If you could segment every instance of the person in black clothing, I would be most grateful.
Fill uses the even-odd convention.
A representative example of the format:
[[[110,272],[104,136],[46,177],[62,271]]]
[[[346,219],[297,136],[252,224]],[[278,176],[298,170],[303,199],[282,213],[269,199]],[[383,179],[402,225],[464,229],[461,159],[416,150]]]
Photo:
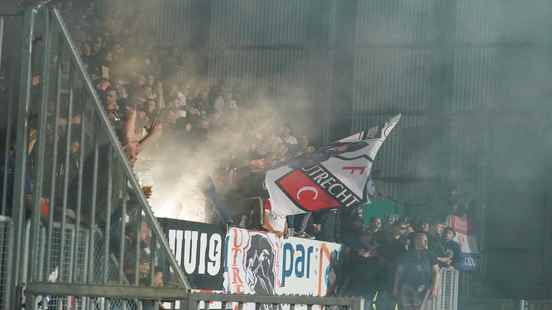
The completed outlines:
[[[349,261],[345,266],[345,271],[349,276],[348,295],[365,297],[365,309],[373,309],[371,307],[374,297],[383,286],[383,282],[385,274],[385,270],[383,267],[383,263],[378,246],[375,241],[374,235],[367,231],[363,231],[359,237],[360,248],[351,251]]]
[[[423,233],[416,233],[413,238],[413,249],[405,253],[399,258],[396,271],[393,291],[394,295],[398,298],[402,309],[409,310],[418,310],[425,306],[431,299],[436,297],[438,293],[438,286],[439,269],[437,260],[434,255],[427,250],[427,236]]]
[[[349,248],[353,249],[357,249],[361,247],[359,236],[363,228],[363,223],[361,217],[354,215],[352,215],[344,220],[345,223],[351,223],[348,225],[344,225],[343,227],[342,242]]]
[[[432,225],[430,232],[428,234],[428,248],[431,253],[436,256],[440,267],[446,267],[450,266],[451,262],[452,262],[451,257],[447,256],[445,249],[446,241],[443,237],[443,231],[444,225],[440,223],[435,223],[437,224]]]
[[[403,224],[398,223],[394,223],[390,230],[384,234],[384,238],[380,245],[380,253],[383,259],[384,279],[383,288],[378,295],[377,302],[377,309],[395,309],[396,301],[392,293],[394,277],[394,272],[396,269],[397,260],[402,254],[406,252],[405,244],[401,238],[404,230]]]
[[[452,239],[456,236],[456,232],[450,227],[444,228],[444,237],[445,243],[444,245],[446,256],[450,258],[449,266],[454,267],[458,265],[460,259],[461,253],[461,249],[459,243]]]

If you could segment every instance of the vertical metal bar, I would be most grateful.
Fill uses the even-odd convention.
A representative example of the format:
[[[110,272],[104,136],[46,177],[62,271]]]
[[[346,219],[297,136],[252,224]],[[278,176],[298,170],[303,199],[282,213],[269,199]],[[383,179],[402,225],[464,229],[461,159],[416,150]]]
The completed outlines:
[[[39,269],[39,273],[38,278],[40,279],[44,279],[44,274],[45,274],[44,269],[45,265],[44,262],[45,252],[46,228],[41,226],[40,230],[39,239],[39,245],[40,249],[38,265]]]
[[[113,152],[110,146],[107,150],[108,162],[107,160],[108,165],[107,169],[108,174],[107,187],[106,220],[104,234],[104,240],[103,273],[103,283],[107,283],[108,279],[108,273],[109,251],[111,235],[111,217],[112,201],[113,179]]]
[[[77,262],[78,254],[78,249],[80,234],[80,227],[82,202],[83,172],[85,148],[85,143],[86,117],[85,108],[83,107],[81,111],[81,122],[80,120],[81,129],[79,143],[79,162],[78,173],[77,200],[76,211],[75,234],[75,238],[73,242],[74,256],[74,261]],[[75,263],[73,267],[73,275],[77,275],[77,264]],[[71,283],[75,281],[74,276],[71,280]]]
[[[13,282],[14,287],[25,280],[20,277],[23,270],[20,260],[24,227],[23,223],[24,215],[24,200],[26,175],[27,155],[27,146],[28,118],[31,95],[31,81],[32,49],[32,43],[34,35],[34,21],[35,13],[32,9],[27,9],[24,14],[24,21],[23,42],[21,52],[22,62],[21,60],[20,91],[17,119],[16,142],[16,157],[14,177],[13,207],[16,212],[16,221],[15,225],[16,233],[15,250],[13,253],[15,262],[14,271],[16,275]]]
[[[351,305],[351,310],[361,310],[365,308],[365,307],[364,303],[369,301],[364,300],[364,298],[354,298],[354,300],[352,304]]]
[[[188,296],[188,306],[187,310],[198,310],[198,301],[191,297],[193,296],[189,295]]]
[[[2,191],[1,195],[2,199],[1,204],[1,215],[7,215],[6,213],[8,190],[8,178],[10,170],[9,168],[11,164],[10,159],[10,154],[12,130],[12,125],[14,100],[10,97],[8,98],[7,105],[6,135],[4,149],[4,164],[3,162],[4,171],[2,183]],[[10,92],[13,92],[13,84],[9,86]],[[12,218],[15,214],[12,213]],[[12,68],[15,65],[11,65]],[[14,182],[11,179],[10,182]]]
[[[39,240],[39,230],[41,229],[39,225],[41,211],[40,207],[42,195],[46,141],[46,134],[47,110],[49,94],[49,71],[50,33],[50,11],[46,9],[42,11],[44,15],[44,31],[43,38],[44,42],[41,78],[41,98],[39,110],[39,125],[37,139],[37,149],[35,169],[33,176],[33,189],[32,204],[33,210],[32,215],[31,236],[30,256],[31,254],[30,272],[30,280],[39,280],[38,275],[39,266],[38,265],[38,258],[40,253]]]
[[[52,246],[53,231],[54,211],[56,204],[56,194],[58,154],[59,134],[57,120],[59,119],[61,102],[61,66],[60,55],[55,55],[58,56],[57,63],[56,96],[55,112],[53,122],[54,126],[53,137],[54,138],[53,145],[53,150],[51,162],[51,173],[48,218],[46,248],[46,257],[45,261],[46,267],[46,273],[50,273],[50,266]]]
[[[139,287],[139,283],[140,275],[139,276],[140,269],[140,253],[141,255],[140,246],[140,238],[142,222],[141,210],[138,206],[136,209],[137,214],[135,215],[138,217],[136,226],[135,247],[135,275],[134,284]]]
[[[31,224],[29,220],[25,222],[25,231],[23,239],[23,248],[22,252],[23,254],[20,258],[23,268],[22,266],[22,271],[21,273],[23,281],[26,281],[28,278],[29,255],[28,255],[30,239],[30,229]]]
[[[39,297],[34,295],[28,294],[24,294],[25,298],[27,304],[30,305],[29,309],[36,310],[37,310],[37,297]]]
[[[71,267],[75,265],[75,258],[74,254],[76,250],[73,246],[75,244],[71,241],[75,239],[75,230],[73,225],[73,229],[69,229],[71,228],[69,227],[68,231],[70,231],[70,242],[68,242],[68,246],[70,250],[70,254],[68,256],[69,262],[69,266],[68,271],[69,275],[65,278],[67,278],[69,282],[72,282],[73,276],[73,267]]]
[[[150,286],[154,286],[155,269],[156,253],[156,240],[155,235],[152,234],[150,238],[150,247],[151,247],[150,251],[151,255],[150,270]]]
[[[68,193],[70,169],[70,154],[71,150],[72,122],[74,92],[73,74],[72,73],[73,69],[70,62],[68,75],[69,83],[69,98],[67,112],[67,117],[65,149],[63,184],[63,197],[61,217],[61,236],[59,270],[59,278],[63,280],[63,263],[65,248],[66,213],[68,201]]]
[[[97,194],[98,164],[99,150],[97,135],[98,134],[94,134],[94,148],[93,169],[92,192],[91,202],[90,217],[89,247],[88,256],[89,257],[88,276],[86,282],[88,283],[92,282],[94,275],[94,263],[95,257],[94,253],[95,237],[95,214],[97,198],[96,196]]]
[[[12,308],[10,305],[10,301],[12,296],[13,288],[11,285],[12,281],[12,277],[13,273],[11,272],[13,263],[14,256],[6,252],[7,258],[6,267],[6,275],[5,284],[6,291],[3,297],[3,309],[8,309]],[[8,251],[12,251],[14,244],[14,226],[12,221],[8,219],[7,223],[8,227],[7,234],[8,232],[8,242],[7,240],[8,248],[7,246]]]
[[[119,257],[119,283],[122,284],[125,277],[124,271],[124,267],[125,259],[124,261],[125,253],[125,248],[126,244],[125,240],[126,228],[127,201],[127,197],[126,178],[123,184],[125,190],[123,196],[123,200],[121,208],[122,208],[121,213],[121,229],[120,234]]]
[[[4,21],[5,17],[4,16],[0,16],[0,72],[2,69],[2,64],[3,64],[2,59],[3,53],[2,55],[3,49],[4,33],[5,19]]]

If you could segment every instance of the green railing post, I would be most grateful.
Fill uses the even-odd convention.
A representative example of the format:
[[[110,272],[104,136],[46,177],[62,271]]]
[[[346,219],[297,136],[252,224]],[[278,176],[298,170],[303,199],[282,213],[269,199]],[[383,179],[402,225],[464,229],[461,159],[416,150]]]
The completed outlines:
[[[49,60],[51,43],[50,36],[50,13],[47,9],[40,12],[43,14],[44,32],[43,36],[44,44],[42,51],[41,89],[41,98],[39,110],[39,125],[37,135],[37,152],[35,157],[36,165],[33,174],[33,178],[32,215],[30,255],[31,259],[29,272],[31,280],[43,280],[36,278],[40,269],[39,262],[40,249],[39,245],[40,217],[41,212],[40,207],[43,189],[44,169],[46,141],[46,131],[47,111],[49,92],[49,76],[50,71]]]
[[[15,276],[13,278],[14,292],[16,286],[25,281],[27,279],[22,279],[25,266],[21,264],[23,237],[23,232],[25,231],[24,220],[25,187],[26,177],[28,130],[28,120],[31,97],[31,74],[34,30],[35,10],[30,8],[25,10],[22,37],[22,42],[20,54],[21,59],[20,72],[20,77],[19,100],[17,110],[16,133],[16,154],[12,208],[15,212],[15,250],[10,254],[14,255],[14,266],[13,271]]]

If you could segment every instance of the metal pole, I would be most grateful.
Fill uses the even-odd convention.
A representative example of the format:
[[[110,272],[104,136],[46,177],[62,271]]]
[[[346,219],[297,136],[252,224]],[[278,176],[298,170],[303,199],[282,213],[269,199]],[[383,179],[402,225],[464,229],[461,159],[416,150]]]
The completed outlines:
[[[6,293],[3,297],[3,309],[11,309],[10,303],[12,296],[13,290],[13,286],[11,286],[13,273],[11,272],[14,258],[14,256],[6,253],[7,258],[6,273],[5,285],[6,289]],[[8,219],[7,221],[8,229],[8,245],[7,249],[9,250],[13,249],[14,243],[14,226],[12,221]]]
[[[57,120],[59,119],[61,102],[61,63],[59,55],[52,53],[52,54],[57,56],[56,63],[57,70],[56,71],[56,93],[55,112],[53,122],[54,126],[53,137],[54,138],[53,145],[53,150],[52,157],[50,161],[52,166],[51,169],[50,191],[49,200],[48,221],[47,226],[46,255],[45,263],[46,265],[46,274],[50,273],[52,244],[53,233],[54,211],[56,204],[56,189],[58,170],[57,172],[58,156],[59,133],[58,129]]]
[[[126,246],[125,238],[126,226],[127,202],[127,196],[126,179],[123,178],[124,188],[125,188],[124,192],[123,197],[121,216],[121,227],[120,236],[119,259],[119,283],[122,284],[125,277],[124,270],[125,244]]]
[[[63,184],[63,197],[61,217],[61,237],[59,265],[59,279],[63,280],[63,262],[65,254],[65,243],[66,217],[66,213],[68,201],[68,193],[70,169],[71,135],[72,137],[72,125],[73,103],[74,95],[73,70],[70,62],[68,75],[70,87],[69,88],[69,98],[67,110],[67,114],[65,150]]]
[[[82,207],[82,198],[83,168],[84,164],[85,144],[86,115],[84,107],[81,113],[81,125],[79,153],[78,181],[77,196],[76,216],[75,231],[75,237],[73,245],[74,253],[74,261],[77,262],[78,253],[78,249],[80,234],[81,209]],[[73,267],[73,275],[77,276],[77,264],[75,263]],[[74,282],[75,280],[75,276],[71,281]]]
[[[89,246],[89,251],[88,255],[89,259],[88,276],[86,282],[89,283],[93,280],[94,274],[94,267],[95,253],[94,249],[95,237],[95,219],[96,201],[98,173],[98,165],[99,149],[97,135],[94,129],[94,149],[93,170],[92,193],[91,201],[90,228],[89,239],[90,237]],[[96,126],[93,127],[96,129]]]
[[[111,228],[111,211],[112,207],[113,173],[113,159],[111,147],[106,150],[108,158],[108,168],[107,201],[106,220],[104,234],[104,245],[103,278],[103,283],[107,283],[108,279],[108,270],[109,266],[108,264],[110,255],[109,246],[110,248]]]
[[[47,110],[49,95],[49,69],[50,35],[49,31],[50,17],[50,12],[47,10],[43,10],[44,18],[44,35],[43,33],[44,42],[41,79],[41,98],[39,110],[39,122],[36,160],[35,169],[33,176],[33,194],[32,207],[33,205],[31,232],[31,244],[30,248],[31,260],[29,274],[31,280],[39,280],[37,271],[40,269],[38,265],[40,251],[39,242],[40,220],[41,212],[40,207],[42,195],[44,172],[45,150],[46,146],[47,114]]]
[[[10,159],[10,151],[11,145],[13,109],[14,101],[11,95],[8,99],[7,106],[6,134],[6,138],[4,148],[4,167],[2,194],[1,211],[0,215],[8,215],[6,213],[8,189],[8,178],[10,169],[9,168],[11,164]],[[11,86],[9,86],[10,92],[14,92],[13,91]],[[11,213],[12,218],[15,214]],[[14,182],[11,179],[10,182]],[[13,65],[10,66],[13,67]]]
[[[11,167],[12,163],[10,160],[10,154],[12,139],[14,107],[16,95],[16,89],[19,84],[17,81],[18,76],[16,72],[20,69],[20,60],[16,55],[20,55],[16,51],[15,55],[11,50],[7,58],[11,60],[8,64],[8,107],[6,125],[7,128],[6,133],[4,167]],[[9,174],[7,169],[4,169],[1,213],[3,215],[9,215],[6,213],[8,202],[10,205],[13,201],[8,201],[8,185],[9,184],[13,184],[14,180],[13,181],[14,176],[12,175],[8,183],[8,178]],[[22,36],[14,38],[14,45],[19,47],[23,40]],[[15,213],[13,212],[13,208],[11,208],[9,216],[15,217]],[[12,194],[13,190],[9,193]]]
[[[156,253],[156,238],[153,234],[150,238],[150,248],[151,246],[150,253],[151,260],[150,265],[150,286],[154,286],[155,269]]]
[[[2,59],[3,53],[2,55],[3,48],[4,30],[5,27],[4,26],[5,23],[4,18],[5,18],[4,16],[0,16],[0,72],[2,69]]]
[[[21,265],[20,259],[21,255],[24,226],[24,202],[26,175],[27,155],[28,118],[31,95],[31,86],[32,44],[34,33],[34,22],[35,12],[31,9],[27,9],[24,14],[24,30],[22,34],[24,38],[21,51],[22,59],[21,63],[20,92],[17,120],[16,141],[16,161],[14,177],[13,207],[16,212],[16,221],[15,225],[16,231],[15,250],[12,254],[15,262],[14,271],[16,275],[13,282],[14,287],[24,281],[21,277],[21,273],[24,269]]]
[[[136,213],[137,219],[136,226],[135,247],[135,260],[136,258],[135,267],[135,276],[134,283],[137,287],[138,286],[140,285],[139,281],[140,277],[140,253],[141,255],[140,246],[140,238],[142,222],[142,217],[140,208],[136,208]]]

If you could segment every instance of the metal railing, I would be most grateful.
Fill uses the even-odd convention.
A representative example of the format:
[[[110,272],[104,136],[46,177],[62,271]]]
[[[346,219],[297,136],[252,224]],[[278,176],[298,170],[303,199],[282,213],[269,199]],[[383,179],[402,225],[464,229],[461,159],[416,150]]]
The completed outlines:
[[[14,263],[11,275],[9,300],[15,301],[16,288],[36,282],[44,282],[144,286],[157,286],[189,288],[187,280],[179,267],[130,167],[116,132],[117,120],[108,117],[58,11],[45,5],[26,10],[20,17],[22,29],[16,29],[19,39],[19,57],[10,59],[18,61],[19,72],[11,72],[10,80],[19,90],[8,99],[8,120],[2,169],[2,213],[11,217],[14,223],[14,245],[8,256]],[[16,309],[13,305],[2,309]]]
[[[11,270],[13,262],[10,252],[13,246],[13,232],[14,228],[11,219],[0,215],[0,305],[1,309],[9,309],[11,293]]]
[[[282,296],[245,295],[192,292],[175,289],[166,289],[107,286],[74,285],[43,283],[34,283],[27,288],[25,293],[28,309],[50,309],[46,306],[64,305],[64,309],[71,306],[75,309],[96,309],[97,306],[109,309],[160,309],[161,304],[165,310],[188,309],[188,310],[209,309],[238,309],[236,310],[267,308],[273,309],[282,308],[288,308],[292,310],[301,307],[311,310],[314,308],[333,307],[343,310],[363,310],[363,300],[359,298],[347,297]]]
[[[465,299],[462,299],[459,306],[459,310],[545,310],[552,309],[552,300],[530,300],[508,299],[480,298],[469,298]]]

